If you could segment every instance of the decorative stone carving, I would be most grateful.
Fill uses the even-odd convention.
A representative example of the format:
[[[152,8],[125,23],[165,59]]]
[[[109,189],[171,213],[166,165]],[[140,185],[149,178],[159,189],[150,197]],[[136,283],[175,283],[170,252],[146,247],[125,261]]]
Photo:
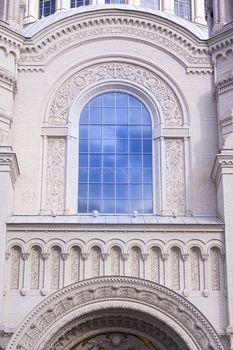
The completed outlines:
[[[180,290],[180,250],[177,248],[175,247],[171,249],[171,285],[173,290]]]
[[[68,121],[68,114],[72,104],[82,90],[98,82],[109,81],[123,81],[135,83],[146,88],[154,96],[155,100],[159,103],[163,113],[163,118],[166,125],[182,125],[183,121],[183,114],[177,98],[171,88],[158,76],[148,69],[129,63],[111,62],[90,66],[80,71],[73,75],[65,82],[62,85],[54,97],[49,114],[49,124],[66,124]]]
[[[39,248],[35,247],[36,248],[32,248],[31,253],[31,289],[38,289],[39,287],[40,268],[40,260],[41,252]]]
[[[169,213],[183,214],[185,210],[185,192],[184,169],[184,149],[183,140],[177,139],[165,139],[165,152],[166,164],[165,171],[166,181],[166,205]]]
[[[64,191],[65,185],[64,181],[65,177],[65,139],[61,138],[48,138],[48,148],[47,171],[46,196],[46,209],[49,213],[54,214],[63,214],[64,208]]]
[[[159,283],[160,281],[160,250],[158,248],[154,247],[151,250],[151,278],[153,282]]]
[[[100,275],[100,265],[101,251],[99,247],[96,246],[91,249],[91,276],[94,277],[99,277]]]
[[[72,283],[80,280],[80,267],[81,255],[81,251],[79,247],[73,247],[71,250],[70,254],[71,260],[71,279]]]
[[[211,271],[211,278],[212,290],[220,290],[220,254],[219,249],[215,248],[211,248],[210,253]]]
[[[195,346],[195,350],[199,349],[208,350],[225,350],[216,332],[205,318],[194,305],[188,302],[185,298],[158,284],[139,279],[122,277],[104,277],[100,279],[93,279],[73,284],[48,297],[34,309],[22,323],[11,339],[6,350],[14,350],[18,349],[25,350],[52,350],[65,349],[65,345],[59,348],[54,346],[66,333],[66,341],[72,333],[67,333],[68,329],[70,330],[75,327],[70,324],[74,321],[76,325],[82,325],[82,334],[85,334],[86,329],[85,322],[77,318],[77,315],[84,305],[88,305],[89,311],[95,312],[94,324],[99,328],[101,324],[96,321],[99,315],[98,302],[104,301],[105,305],[109,306],[115,301],[122,300],[122,307],[127,309],[130,304],[135,303],[137,306],[137,315],[144,310],[142,305],[146,305],[147,308],[151,308],[152,314],[156,311],[156,318],[159,319],[159,315],[166,315],[168,319],[167,327],[169,327],[171,321],[177,320],[177,325],[174,323],[173,333],[182,330]],[[134,319],[130,322],[126,323],[126,327],[137,327]],[[58,327],[66,320],[64,328]],[[67,318],[70,314],[69,323],[67,323]],[[191,348],[188,344],[185,348]],[[141,330],[146,329],[141,326]],[[150,328],[152,333],[154,328]],[[104,312],[105,308],[101,310]],[[179,324],[181,327],[177,328]]]
[[[192,248],[190,253],[191,265],[191,278],[192,290],[200,290],[200,252],[198,248]]]
[[[139,247],[134,247],[130,249],[131,261],[131,276],[134,277],[140,277],[140,267],[141,255],[141,251]]]
[[[18,289],[19,287],[20,268],[21,255],[21,251],[19,247],[13,247],[11,251],[11,274],[10,285],[11,289]]]
[[[60,273],[61,255],[61,251],[59,247],[53,247],[51,251],[51,289],[59,289],[60,279]]]
[[[100,16],[99,11],[95,13],[93,12],[91,17],[86,18],[76,17],[75,21],[71,18],[67,24],[67,18],[64,26],[56,27],[55,31],[49,31],[36,42],[31,40],[29,45],[25,42],[22,52],[19,64],[19,70],[30,70],[34,67],[38,69],[42,67],[54,57],[64,51],[83,44],[88,41],[92,40],[117,38],[123,40],[126,38],[131,41],[138,40],[154,46],[173,54],[186,67],[188,72],[196,72],[211,73],[213,70],[207,44],[205,42],[195,41],[193,36],[191,41],[188,36],[176,31],[175,27],[169,26],[169,22],[162,21],[158,23],[160,19],[156,15],[156,21],[153,21],[151,15],[149,19],[143,12],[135,19],[131,16],[127,16],[126,12],[120,14],[119,9],[114,10],[118,12],[113,15],[112,8],[109,17],[106,12]],[[56,37],[56,42],[53,38]]]
[[[115,246],[116,247],[112,247],[110,252],[111,260],[111,275],[120,275],[120,271],[121,253],[121,249],[119,247]]]

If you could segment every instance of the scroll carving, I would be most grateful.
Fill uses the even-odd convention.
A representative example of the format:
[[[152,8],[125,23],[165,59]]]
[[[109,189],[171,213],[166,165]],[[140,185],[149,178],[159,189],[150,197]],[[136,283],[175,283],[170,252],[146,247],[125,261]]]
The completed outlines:
[[[131,250],[131,276],[134,277],[140,277],[140,265],[141,255],[141,251],[139,247],[133,247]]]
[[[180,250],[177,248],[172,248],[171,251],[171,285],[173,290],[180,290]]]
[[[211,270],[211,274],[212,290],[220,290],[220,258],[219,249],[215,248],[211,248],[210,252]]]
[[[10,288],[13,289],[18,289],[19,287],[20,268],[21,256],[21,249],[18,247],[13,247],[11,251],[11,271]]]
[[[51,289],[59,289],[60,279],[60,273],[61,255],[61,251],[59,247],[54,247],[53,249],[52,247],[51,258]]]
[[[80,280],[80,267],[81,255],[81,251],[79,247],[73,247],[71,250],[71,255],[70,253],[71,259],[71,279],[72,283]]]
[[[40,266],[40,256],[41,254],[40,249],[35,247],[36,248],[32,248],[31,253],[31,289],[38,289],[39,287]]]
[[[158,248],[154,247],[151,250],[151,277],[152,281],[157,282],[155,283],[160,283],[160,252]]]
[[[87,87],[97,83],[110,80],[112,81],[116,80],[120,81],[133,82],[147,89],[154,97],[160,105],[163,113],[163,117],[166,125],[182,125],[183,121],[182,111],[176,96],[172,90],[161,78],[150,71],[150,70],[131,64],[112,62],[113,63],[108,63],[91,66],[80,71],[67,80],[58,91],[52,103],[49,116],[49,124],[66,124],[68,121],[68,115],[70,107],[81,91]]]
[[[167,208],[170,213],[175,212],[179,214],[183,214],[185,210],[185,192],[184,169],[184,149],[183,140],[175,139],[166,139],[165,142],[166,172],[166,198]]]
[[[46,210],[52,213],[59,214],[63,214],[64,208],[64,190],[65,186],[64,182],[65,174],[65,139],[59,138],[48,138],[48,149],[47,172],[47,177],[46,206]]]
[[[101,251],[99,247],[93,247],[91,250],[91,273],[92,277],[99,277],[100,275],[100,265]]]
[[[120,275],[120,268],[121,254],[121,250],[120,248],[116,246],[117,247],[112,247],[110,252],[111,260],[111,274],[114,275]]]
[[[190,253],[191,263],[191,284],[192,290],[200,290],[200,252],[198,248],[192,248]]]

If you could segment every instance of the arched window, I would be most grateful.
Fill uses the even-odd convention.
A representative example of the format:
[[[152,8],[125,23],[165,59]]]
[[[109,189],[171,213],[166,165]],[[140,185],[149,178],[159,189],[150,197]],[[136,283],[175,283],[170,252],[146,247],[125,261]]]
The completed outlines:
[[[88,0],[71,0],[70,5],[71,8],[74,8],[82,6],[86,6],[90,4],[90,1]]]
[[[175,12],[176,15],[188,20],[191,20],[191,0],[174,0]]]
[[[80,119],[79,140],[79,188],[78,213],[90,213],[96,210],[101,213],[132,213],[136,211],[139,213],[152,213],[152,130],[151,119],[148,111],[144,105],[140,100],[129,94],[121,92],[110,92],[99,95],[91,100],[82,111]]]
[[[55,0],[40,0],[39,5],[39,18],[42,18],[50,15],[54,13],[55,11]]]

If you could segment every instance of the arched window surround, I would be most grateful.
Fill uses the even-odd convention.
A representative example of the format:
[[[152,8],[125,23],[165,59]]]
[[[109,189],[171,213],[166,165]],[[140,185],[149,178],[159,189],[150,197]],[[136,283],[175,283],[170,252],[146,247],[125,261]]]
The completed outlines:
[[[165,121],[164,108],[156,98],[152,88],[145,86],[136,80],[131,82],[131,78],[124,77],[121,79],[102,79],[91,82],[83,87],[76,97],[72,99],[67,116],[67,122],[60,126],[49,122],[51,104],[61,87],[61,80],[59,79],[51,94],[45,112],[45,120],[42,128],[43,144],[42,154],[43,158],[43,162],[40,213],[46,213],[51,214],[53,211],[48,207],[46,195],[48,186],[46,182],[46,173],[49,150],[48,147],[48,141],[50,138],[54,140],[63,140],[64,144],[64,194],[64,202],[60,208],[54,212],[60,215],[78,215],[77,209],[78,177],[77,171],[78,167],[78,157],[70,156],[77,153],[77,142],[79,119],[82,110],[89,100],[102,93],[113,91],[119,91],[128,93],[141,100],[148,110],[152,117],[153,137],[154,146],[153,149],[153,156],[155,164],[160,168],[154,179],[154,186],[157,192],[153,194],[154,202],[154,208],[153,215],[189,215],[190,211],[189,180],[190,167],[189,162],[189,116],[186,99],[174,81],[169,77],[167,73],[159,71],[155,69],[150,69],[155,79],[159,79],[164,86],[165,90],[170,89],[179,106],[182,116],[182,125],[168,124]],[[167,207],[168,199],[167,201],[166,184],[164,178],[166,165],[165,150],[167,140],[178,140],[183,147],[183,151],[184,187],[184,205],[182,211],[174,211]],[[71,71],[67,77],[62,79],[64,82],[69,81],[73,84]],[[124,65],[130,69],[134,67],[133,61]],[[149,69],[145,63],[142,63],[142,71]],[[76,70],[72,72],[75,74]]]

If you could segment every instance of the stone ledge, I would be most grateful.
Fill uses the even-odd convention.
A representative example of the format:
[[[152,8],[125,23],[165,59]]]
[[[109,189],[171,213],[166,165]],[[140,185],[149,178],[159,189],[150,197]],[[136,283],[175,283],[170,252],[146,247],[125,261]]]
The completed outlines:
[[[217,188],[219,184],[222,176],[224,174],[229,174],[233,175],[233,150],[231,149],[227,150],[226,148],[225,150],[221,150],[221,153],[217,154],[214,164],[211,174],[211,178],[212,178],[216,186]]]
[[[12,183],[14,185],[20,173],[17,159],[16,154],[12,151],[12,147],[8,146],[0,146],[0,172],[9,172],[11,177]]]

